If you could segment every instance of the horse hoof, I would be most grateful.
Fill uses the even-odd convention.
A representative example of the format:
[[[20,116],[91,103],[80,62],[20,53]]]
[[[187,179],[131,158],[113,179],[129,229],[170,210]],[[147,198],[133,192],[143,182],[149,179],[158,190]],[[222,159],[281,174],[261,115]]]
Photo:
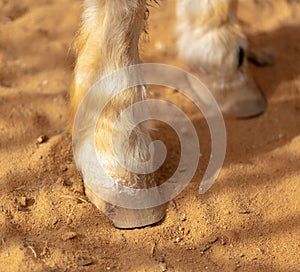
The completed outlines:
[[[220,107],[223,112],[234,117],[241,118],[248,118],[257,116],[263,113],[265,110],[267,103],[265,98],[261,91],[255,82],[251,78],[251,81],[248,81],[244,84],[236,88],[225,90],[226,94],[225,95],[221,95],[217,93],[213,93]]]
[[[89,199],[96,207],[107,215],[112,222],[116,228],[125,229],[131,229],[144,227],[148,226],[153,225],[159,222],[165,217],[166,213],[167,204],[164,204],[157,207],[145,209],[128,209],[116,206],[106,202],[98,197],[90,188],[85,185],[85,190],[86,194]]]
[[[196,73],[196,75],[204,84],[210,91],[213,95],[219,106],[222,112],[234,117],[239,118],[248,118],[257,116],[263,113],[266,107],[267,103],[265,98],[262,92],[253,79],[246,66],[242,71],[231,78],[224,78],[220,76],[212,75],[207,76]],[[191,87],[196,91],[197,87],[193,85],[193,81],[189,81]]]

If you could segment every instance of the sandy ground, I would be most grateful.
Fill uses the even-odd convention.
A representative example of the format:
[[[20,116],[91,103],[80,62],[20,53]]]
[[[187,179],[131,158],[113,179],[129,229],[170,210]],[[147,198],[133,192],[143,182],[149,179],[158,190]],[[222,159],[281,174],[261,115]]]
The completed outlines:
[[[239,18],[249,37],[250,48],[257,49],[271,47],[276,57],[273,66],[263,67],[250,66],[255,78],[265,93],[269,104],[266,113],[255,119],[241,120],[225,117],[228,135],[228,149],[224,167],[217,181],[210,191],[204,195],[197,195],[197,189],[209,157],[209,137],[205,123],[189,101],[181,102],[180,96],[170,90],[153,96],[180,102],[182,107],[192,118],[199,133],[203,157],[196,175],[187,189],[169,205],[167,216],[158,226],[134,230],[117,230],[85,197],[81,179],[78,174],[72,157],[71,138],[65,130],[68,113],[68,96],[74,61],[73,53],[68,53],[75,32],[78,27],[81,0],[10,0],[0,0],[0,228],[0,271],[219,271],[268,271],[295,272],[300,270],[300,85],[300,3],[296,0],[242,0],[239,9]],[[173,0],[165,0],[160,9],[151,9],[151,27],[142,47],[143,61],[168,63],[184,67],[177,58],[175,50]],[[172,146],[176,146],[177,140],[172,133],[164,136],[167,128],[162,127],[158,134]],[[42,135],[48,136],[49,140],[37,145],[37,138]],[[171,150],[176,158],[178,151]]]

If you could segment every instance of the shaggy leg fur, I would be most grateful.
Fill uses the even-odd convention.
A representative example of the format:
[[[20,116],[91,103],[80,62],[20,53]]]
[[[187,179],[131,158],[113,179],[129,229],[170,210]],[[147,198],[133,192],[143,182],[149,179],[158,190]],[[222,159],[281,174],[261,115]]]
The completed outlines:
[[[84,96],[92,85],[105,75],[118,69],[139,63],[138,43],[140,35],[145,27],[146,0],[84,0],[83,24],[77,39],[76,47],[78,52],[78,58],[74,78],[71,105],[71,119],[73,120],[78,107]],[[147,130],[141,125],[137,126],[128,139],[127,133],[131,128],[132,121],[130,116],[123,118],[116,129],[115,125],[121,112],[136,102],[144,100],[146,94],[144,88],[140,86],[125,91],[115,97],[105,108],[98,120],[96,128],[95,142],[98,156],[105,171],[114,179],[117,188],[118,184],[136,189],[147,188],[156,186],[151,174],[139,174],[133,173],[122,167],[114,157],[116,153],[121,159],[126,161],[132,166],[149,159],[149,144],[151,140]],[[144,226],[160,221],[165,214],[165,206],[142,210],[130,210],[104,203],[87,184],[85,180],[86,194],[94,204],[108,215],[116,227],[123,228],[131,228]],[[85,144],[84,135],[92,135],[95,131],[83,131],[76,145],[76,154],[81,162],[78,166],[83,174],[88,171],[89,166],[84,158],[89,158],[88,149]],[[101,98],[105,99],[108,95],[107,90],[101,90]],[[113,82],[115,90],[119,88],[117,80]],[[112,144],[114,128],[117,136]],[[87,107],[86,111],[92,110]]]
[[[200,77],[213,93],[223,111],[232,115],[239,117],[247,117],[254,116],[260,113],[264,110],[266,102],[260,91],[254,82],[248,69],[245,58],[246,46],[246,39],[238,23],[235,15],[237,4],[237,0],[177,0],[177,6],[178,28],[179,35],[178,46],[179,55],[183,59],[193,72],[197,73]]]

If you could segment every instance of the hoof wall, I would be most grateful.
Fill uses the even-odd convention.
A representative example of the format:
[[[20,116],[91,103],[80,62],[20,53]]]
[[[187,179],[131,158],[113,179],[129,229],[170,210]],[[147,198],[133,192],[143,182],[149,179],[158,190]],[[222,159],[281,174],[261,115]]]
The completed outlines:
[[[166,213],[167,204],[162,205],[157,207],[145,209],[128,209],[112,205],[106,202],[101,199],[95,194],[94,194],[92,190],[85,186],[85,191],[87,196],[90,200],[96,207],[107,215],[112,222],[116,228],[125,229],[131,229],[144,227],[148,226],[153,225],[159,222],[165,217]]]
[[[251,76],[246,68],[244,68],[246,76],[243,77],[245,81],[240,81],[237,79],[231,81],[227,79],[224,83],[222,78],[216,77],[206,77],[200,74],[195,73],[199,78],[206,85],[213,95],[219,106],[222,112],[234,117],[241,118],[248,118],[257,116],[261,114],[265,111],[267,104],[266,100],[263,94]],[[190,85],[195,92],[197,92],[197,88],[190,80]]]
[[[222,111],[232,116],[239,118],[248,118],[255,117],[261,114],[265,111],[267,104],[266,100],[257,85],[253,81],[252,83],[241,87],[240,89],[229,91],[228,95],[224,98],[219,98],[216,95],[216,99],[218,102]]]

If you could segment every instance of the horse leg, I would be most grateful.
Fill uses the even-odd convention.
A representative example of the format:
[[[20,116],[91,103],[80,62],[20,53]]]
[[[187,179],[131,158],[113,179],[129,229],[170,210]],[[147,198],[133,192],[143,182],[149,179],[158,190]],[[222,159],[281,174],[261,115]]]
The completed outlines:
[[[86,137],[95,133],[95,145],[98,158],[103,168],[113,181],[114,185],[110,190],[118,194],[118,188],[122,186],[128,191],[136,189],[145,189],[156,186],[152,174],[136,173],[124,168],[116,159],[115,154],[129,165],[138,167],[139,163],[150,160],[149,146],[151,139],[148,131],[142,124],[138,124],[129,136],[127,132],[131,130],[133,116],[121,116],[121,112],[137,102],[145,100],[146,94],[145,87],[137,86],[126,90],[111,99],[102,112],[100,116],[91,116],[98,119],[95,130],[91,130],[87,124],[87,131],[83,130],[76,140],[75,154],[78,167],[83,175],[86,193],[90,200],[100,209],[106,213],[116,227],[121,228],[131,228],[140,227],[156,223],[164,217],[166,209],[165,205],[144,209],[128,209],[104,201],[90,185],[95,181],[87,180],[89,172],[96,171],[89,162],[89,149],[85,141]],[[78,108],[91,86],[100,79],[118,69],[140,63],[138,48],[140,34],[144,30],[146,22],[146,0],[84,0],[83,23],[76,42],[78,57],[75,70],[71,100],[71,120],[74,120]],[[99,104],[108,97],[108,90],[100,90]],[[116,89],[119,83],[117,79],[108,83]],[[92,115],[91,108],[86,107],[84,111]],[[103,184],[107,181],[99,179],[99,189]],[[114,126],[118,121],[118,127]]]
[[[236,18],[237,0],[177,0],[177,16],[178,20],[177,27],[179,33],[178,46],[179,55],[191,70],[197,74],[214,95],[222,111],[237,117],[248,117],[255,116],[263,112],[266,106],[266,102],[263,95],[254,81],[249,71],[246,59],[245,59],[247,47],[246,38],[241,29]]]

